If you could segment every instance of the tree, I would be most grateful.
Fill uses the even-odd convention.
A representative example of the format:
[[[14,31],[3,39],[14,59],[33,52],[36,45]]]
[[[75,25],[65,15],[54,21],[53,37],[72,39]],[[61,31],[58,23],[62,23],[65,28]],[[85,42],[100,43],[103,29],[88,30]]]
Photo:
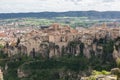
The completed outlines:
[[[80,53],[82,57],[83,55],[84,43],[81,43],[80,46]]]
[[[33,55],[33,58],[35,58],[35,49],[34,47],[32,51]]]
[[[20,39],[18,37],[17,41],[16,46],[18,46],[20,42]]]
[[[9,47],[9,43],[7,41],[5,47],[8,48]]]

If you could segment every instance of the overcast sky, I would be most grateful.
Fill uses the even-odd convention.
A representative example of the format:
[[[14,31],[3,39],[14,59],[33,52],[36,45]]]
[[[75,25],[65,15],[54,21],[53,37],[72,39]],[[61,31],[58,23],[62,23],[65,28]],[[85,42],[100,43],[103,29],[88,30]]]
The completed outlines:
[[[0,13],[11,13],[26,12],[39,12],[48,11],[52,12],[50,11],[57,12],[72,11],[86,11],[90,10],[105,11],[120,11],[120,0],[0,0]]]

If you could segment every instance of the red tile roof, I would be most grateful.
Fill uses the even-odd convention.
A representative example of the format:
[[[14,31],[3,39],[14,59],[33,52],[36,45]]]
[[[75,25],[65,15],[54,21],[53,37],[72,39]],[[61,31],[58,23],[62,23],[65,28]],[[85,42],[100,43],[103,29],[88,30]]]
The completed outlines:
[[[4,33],[0,33],[0,37],[6,37],[8,36]]]

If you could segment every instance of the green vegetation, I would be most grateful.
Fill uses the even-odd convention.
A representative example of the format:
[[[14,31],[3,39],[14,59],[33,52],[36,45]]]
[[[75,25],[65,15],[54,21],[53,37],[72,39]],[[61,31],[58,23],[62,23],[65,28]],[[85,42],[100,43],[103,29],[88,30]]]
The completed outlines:
[[[96,80],[97,76],[102,75],[110,75],[112,73],[104,70],[100,71],[93,70],[92,73],[91,77],[90,75],[88,79],[91,80]]]
[[[15,26],[12,26],[13,27],[30,27],[31,26],[35,28],[35,27],[44,26],[48,26],[54,23],[58,23],[62,25],[69,25],[74,28],[77,27],[89,27],[98,22],[98,20],[90,20],[86,17],[55,17],[53,18],[48,19],[50,18],[46,19],[48,18],[20,18],[16,19],[18,18],[14,19],[8,19],[0,20],[1,23],[0,24],[1,25],[7,24],[10,25],[8,24],[12,25],[11,24]],[[16,25],[17,22],[19,24]],[[12,23],[15,23],[15,25],[14,24]]]
[[[117,63],[119,67],[119,60],[117,60],[118,63],[114,60],[112,54],[113,50],[113,46],[115,43],[115,41],[111,40],[107,40],[106,38],[102,38],[104,39],[97,40],[93,43],[97,43],[96,44],[103,47],[103,52],[104,53],[95,55],[93,51],[91,51],[91,57],[89,58],[86,57],[85,54],[83,54],[84,45],[85,44],[79,41],[73,41],[69,42],[68,47],[68,49],[72,49],[73,52],[68,55],[69,54],[64,51],[65,47],[63,47],[63,50],[62,50],[64,54],[63,53],[62,57],[56,58],[56,57],[48,59],[49,58],[43,58],[39,56],[29,57],[26,55],[17,54],[11,57],[7,57],[7,55],[3,54],[2,50],[1,49],[0,58],[0,65],[2,68],[4,72],[4,80],[76,80],[78,79],[78,75],[82,76],[86,75],[87,76],[94,75],[90,77],[90,80],[95,80],[95,76],[100,74],[107,75],[111,73],[106,71],[110,71],[112,68],[117,67]],[[18,78],[17,71],[19,69],[25,74],[27,74],[27,76],[22,78]],[[74,49],[79,45],[81,53],[77,56],[73,55],[75,53],[73,49]],[[115,75],[116,73],[119,77],[119,70],[115,71]],[[7,64],[8,68],[6,70],[6,66]],[[18,45],[19,43],[19,38],[18,40]]]
[[[107,75],[112,74],[110,72],[103,70],[101,72],[99,71],[93,70],[92,75]]]

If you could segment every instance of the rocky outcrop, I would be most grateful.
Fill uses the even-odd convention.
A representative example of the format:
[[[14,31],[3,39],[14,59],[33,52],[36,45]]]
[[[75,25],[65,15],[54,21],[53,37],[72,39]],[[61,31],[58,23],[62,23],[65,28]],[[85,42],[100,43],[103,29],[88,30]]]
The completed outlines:
[[[117,38],[115,43],[114,46],[113,56],[115,60],[118,59],[120,59],[120,39],[118,38]]]
[[[113,68],[112,70],[111,68],[111,73],[117,75],[117,79],[115,80],[120,80],[120,69],[118,68]]]
[[[19,78],[27,77],[28,75],[23,72],[22,70],[18,69],[17,72]]]
[[[3,77],[3,73],[0,68],[0,80],[4,80]]]
[[[89,58],[91,57],[91,51],[90,53],[91,47],[86,45],[85,44],[84,51],[83,52],[86,57]]]
[[[115,46],[114,45],[113,57],[115,60],[119,58],[120,58],[120,55],[118,51],[117,51]]]
[[[5,46],[3,50],[6,55],[7,53],[10,58],[12,56],[19,53],[25,55],[23,54],[27,54],[27,47],[23,45],[18,44],[20,45],[16,46],[9,45],[8,47]]]

